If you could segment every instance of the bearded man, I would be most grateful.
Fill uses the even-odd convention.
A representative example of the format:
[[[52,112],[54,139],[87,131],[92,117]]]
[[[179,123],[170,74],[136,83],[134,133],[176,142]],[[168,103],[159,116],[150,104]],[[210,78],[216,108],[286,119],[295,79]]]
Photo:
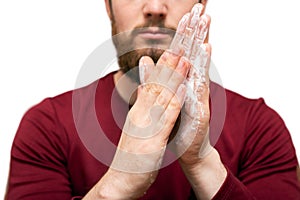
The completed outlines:
[[[297,172],[298,162],[290,135],[280,116],[260,99],[249,99],[223,88],[219,85],[210,81],[208,74],[210,63],[211,48],[208,42],[210,18],[205,12],[206,1],[200,2],[193,0],[105,0],[107,12],[112,24],[113,41],[117,50],[119,69],[84,87],[47,99],[30,109],[25,115],[21,122],[12,147],[10,171],[6,199],[148,199],[300,199],[300,188]]]

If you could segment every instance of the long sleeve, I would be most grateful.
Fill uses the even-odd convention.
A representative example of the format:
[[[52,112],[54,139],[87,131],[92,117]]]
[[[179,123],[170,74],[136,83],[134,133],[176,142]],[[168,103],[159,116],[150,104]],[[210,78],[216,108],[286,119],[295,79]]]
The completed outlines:
[[[297,179],[297,167],[298,163],[295,151],[289,132],[280,116],[273,110],[266,105],[264,101],[261,99],[254,102],[245,112],[241,112],[240,115],[245,115],[245,122],[239,121],[245,125],[239,125],[244,128],[243,137],[237,137],[243,141],[240,146],[240,150],[236,175],[231,172],[227,166],[228,174],[227,178],[219,192],[215,195],[214,200],[233,199],[256,199],[260,200],[271,199],[300,200],[300,183]]]
[[[32,108],[26,113],[21,121],[11,149],[11,157],[10,170],[7,191],[5,199],[6,200],[78,200],[85,196],[90,189],[101,179],[106,172],[109,166],[109,162],[102,162],[112,159],[115,149],[113,148],[105,148],[109,145],[115,148],[121,135],[121,126],[119,126],[126,118],[128,110],[128,106],[118,95],[113,96],[114,87],[113,72],[91,84],[75,91],[73,90],[45,100]],[[141,199],[149,199],[162,200],[166,199],[179,200],[187,199],[191,188],[189,183],[185,177],[178,162],[173,163],[161,169],[156,180],[146,193]],[[95,115],[99,124],[90,124],[91,120],[90,116],[91,112],[96,112]],[[83,142],[82,136],[90,138],[91,144]],[[118,114],[112,113],[112,101],[116,107]],[[102,133],[97,130],[97,125],[101,126]],[[80,101],[75,101],[76,108],[74,111],[74,98]],[[78,129],[78,122],[80,126],[83,129]],[[97,88],[96,94],[93,92]],[[95,100],[95,104],[91,103]],[[80,123],[77,119],[81,119]]]
[[[246,100],[235,95],[235,98],[230,98],[231,92],[228,98],[227,116],[223,131],[216,146],[215,146],[219,153],[228,173],[227,177],[219,190],[212,200],[264,200],[268,199],[275,200],[300,200],[300,180],[297,179],[297,169],[298,163],[294,147],[289,132],[280,116],[273,110],[267,106],[262,99],[256,100]],[[193,191],[190,199],[196,199]]]
[[[57,199],[61,200],[80,199],[103,175],[107,169],[105,165],[94,158],[87,150],[78,137],[72,116],[72,95],[70,93],[58,97],[45,100],[28,111],[22,119],[12,146],[11,153],[10,171],[5,200],[25,199],[32,200],[48,200]],[[296,200],[300,199],[300,185],[296,175],[296,170],[298,163],[293,144],[289,132],[280,116],[266,105],[263,100],[247,100],[227,91],[227,107],[226,118],[222,132],[215,146],[219,153],[222,161],[227,168],[228,174],[224,183],[215,196],[214,200],[224,199],[233,200],[255,199],[259,200],[272,199]],[[165,168],[161,169],[158,178],[143,199],[171,199],[186,199],[190,188],[177,162]],[[119,127],[114,123],[109,100],[101,98],[97,102],[101,105],[98,109],[105,118],[105,130],[109,130],[108,133],[120,133]],[[110,134],[111,140],[117,143],[119,134]],[[113,83],[112,75],[109,79],[102,79]],[[106,82],[102,86],[107,86]],[[103,94],[103,90],[99,94]]]
[[[57,199],[64,200],[72,199],[71,187],[69,175],[67,169],[66,157],[67,152],[63,147],[67,147],[66,138],[63,133],[63,129],[60,128],[55,117],[55,111],[53,108],[49,99],[47,99],[40,104],[30,109],[24,116],[20,124],[12,146],[11,153],[10,173],[7,187],[6,200],[24,199],[37,200]]]

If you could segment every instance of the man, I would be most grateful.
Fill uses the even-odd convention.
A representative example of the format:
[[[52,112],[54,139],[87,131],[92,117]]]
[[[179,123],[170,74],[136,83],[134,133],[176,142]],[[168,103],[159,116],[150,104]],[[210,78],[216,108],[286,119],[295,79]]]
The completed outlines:
[[[6,199],[139,199],[186,199],[190,198],[207,199],[299,199],[300,188],[296,173],[298,163],[289,133],[280,117],[261,100],[251,100],[227,90],[225,100],[222,97],[224,90],[214,82],[209,84],[208,71],[211,49],[206,37],[209,27],[209,16],[204,14],[204,7],[195,0],[141,0],[137,1],[119,0],[105,0],[106,8],[112,23],[113,35],[118,34],[113,40],[118,52],[120,71],[112,73],[86,87],[51,98],[47,99],[31,109],[23,118],[14,141],[12,149],[11,166]],[[98,127],[93,120],[94,116],[101,127],[101,130],[111,142],[118,147],[112,151],[104,137],[98,143]],[[175,30],[178,25],[176,36],[170,29]],[[217,128],[219,124],[223,125],[221,131]],[[128,45],[133,51],[127,51]],[[226,119],[222,121],[223,114]],[[140,87],[135,85],[140,82]],[[99,153],[99,157],[93,153]]]

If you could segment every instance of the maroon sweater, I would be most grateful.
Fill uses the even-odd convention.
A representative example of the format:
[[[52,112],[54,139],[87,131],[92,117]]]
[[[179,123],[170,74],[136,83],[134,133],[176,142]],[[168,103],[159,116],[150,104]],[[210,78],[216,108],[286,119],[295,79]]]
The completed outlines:
[[[48,98],[30,109],[23,117],[14,140],[11,152],[11,163],[7,191],[5,199],[10,200],[18,199],[41,200],[62,200],[79,199],[85,195],[97,182],[104,175],[113,156],[115,146],[118,142],[123,124],[129,107],[114,91],[113,72],[105,77],[83,88],[68,92],[53,98]],[[216,101],[212,106],[211,141],[220,154],[222,160],[228,171],[228,175],[224,183],[213,199],[285,199],[300,199],[300,186],[296,176],[297,159],[290,135],[284,123],[277,113],[268,107],[262,99],[251,100],[227,90],[222,95],[222,87],[212,83],[211,90],[211,95]],[[177,161],[161,169],[155,182],[141,199],[168,200],[182,200],[195,197],[191,193],[191,188],[182,171]]]

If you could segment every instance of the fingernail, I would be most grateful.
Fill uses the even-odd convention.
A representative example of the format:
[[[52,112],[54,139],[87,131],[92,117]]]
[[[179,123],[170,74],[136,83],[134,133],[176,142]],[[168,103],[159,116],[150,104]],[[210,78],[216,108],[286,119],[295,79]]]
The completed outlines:
[[[139,66],[145,66],[145,61],[144,60],[145,58],[146,57],[142,56],[139,61]]]
[[[144,56],[140,58],[139,63],[139,71],[140,83],[143,84],[145,83],[145,65]]]

